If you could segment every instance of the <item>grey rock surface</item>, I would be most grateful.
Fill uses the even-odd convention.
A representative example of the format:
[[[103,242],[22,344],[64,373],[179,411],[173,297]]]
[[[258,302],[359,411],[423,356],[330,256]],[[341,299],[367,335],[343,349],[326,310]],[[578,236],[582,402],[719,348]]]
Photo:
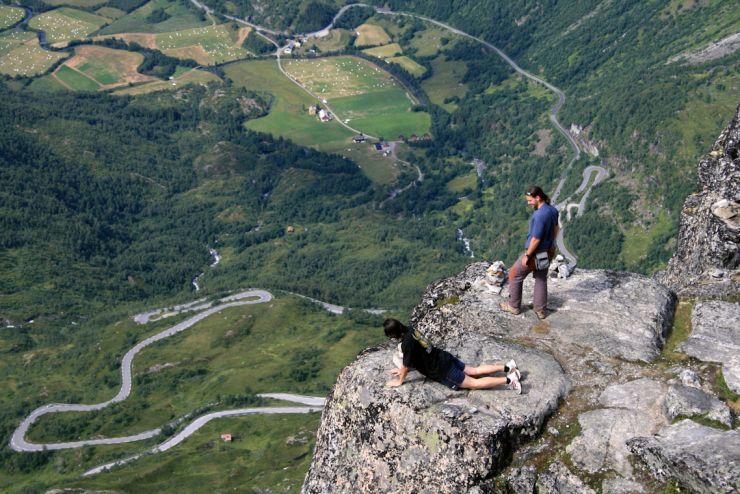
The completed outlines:
[[[649,278],[636,274],[603,270],[587,270],[579,269],[566,279],[552,279],[548,282],[550,314],[542,324],[550,339],[580,348],[584,353],[597,352],[602,355],[634,361],[650,361],[659,355],[664,343],[664,336],[672,321],[675,299],[669,290]],[[481,290],[455,292],[448,284],[430,292],[430,297],[416,308],[414,314],[417,316],[456,293],[461,298],[459,303],[447,306],[447,311],[442,310],[425,330],[430,337],[436,336],[436,329],[445,323],[463,325],[474,331],[506,337],[530,336],[537,321],[533,312],[526,307],[518,317],[502,312],[497,305],[508,297],[508,284],[500,297]],[[531,299],[533,284],[530,276],[524,284],[524,300]],[[469,265],[470,277],[476,270],[485,271],[485,263]],[[463,277],[456,277],[453,286],[465,286]]]
[[[686,199],[681,214],[677,248],[666,269],[657,275],[657,279],[681,295],[719,297],[740,293],[740,107],[738,107],[734,119],[718,138],[711,152],[702,159],[699,166],[699,178],[700,192],[693,194]],[[723,272],[721,277],[712,276],[718,272]]]
[[[692,331],[688,339],[680,345],[678,349],[697,359],[707,362],[714,362],[723,364],[723,374],[728,385],[735,393],[740,393],[740,362],[738,358],[740,354],[740,304],[720,301],[697,302],[692,313]]]
[[[646,492],[643,486],[637,482],[619,477],[615,478],[605,479],[602,483],[602,494],[642,494]]]
[[[659,481],[664,482],[669,479],[676,479],[693,493],[735,493],[740,491],[740,434],[737,430],[721,431],[698,424],[690,420],[685,420],[676,424],[663,428],[657,436],[634,438],[628,441],[628,447],[641,461],[645,463],[650,471]]]
[[[409,374],[405,384],[398,388],[386,388],[394,345],[390,343],[362,355],[341,373],[325,408],[317,438],[316,452],[302,491],[308,493],[351,492],[406,492],[410,486],[424,486],[429,492],[444,493],[464,492],[483,482],[498,470],[515,445],[537,434],[545,418],[556,409],[558,401],[567,393],[570,385],[559,364],[547,354],[483,336],[467,333],[464,328],[458,328],[444,340],[445,347],[468,363],[501,362],[513,357],[522,363],[524,394],[518,395],[508,390],[454,391],[441,384],[426,379],[415,371]]]
[[[526,467],[513,469],[506,478],[509,490],[514,494],[533,494],[535,488],[537,476],[534,467]]]
[[[732,427],[732,416],[729,408],[726,404],[715,397],[699,389],[678,384],[674,384],[669,387],[664,404],[665,413],[669,422],[679,417],[705,416],[728,427]]]
[[[586,485],[576,476],[570,472],[562,462],[556,461],[549,466],[548,471],[539,475],[536,485],[538,494],[595,494],[595,491]]]

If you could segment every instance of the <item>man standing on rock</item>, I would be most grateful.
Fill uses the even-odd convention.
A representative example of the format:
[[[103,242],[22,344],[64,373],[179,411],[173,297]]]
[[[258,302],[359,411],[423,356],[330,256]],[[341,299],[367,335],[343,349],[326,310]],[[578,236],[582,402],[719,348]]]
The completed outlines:
[[[559,214],[557,209],[550,205],[550,199],[539,186],[530,186],[525,193],[528,205],[532,206],[535,210],[529,222],[529,229],[524,253],[509,270],[509,289],[510,297],[508,302],[503,302],[499,305],[503,311],[516,315],[520,314],[523,281],[529,273],[534,273],[535,284],[534,291],[534,312],[539,319],[544,319],[547,302],[547,281],[548,267],[536,264],[536,257],[539,253],[542,258],[545,252],[549,261],[555,254],[555,240],[559,231]]]

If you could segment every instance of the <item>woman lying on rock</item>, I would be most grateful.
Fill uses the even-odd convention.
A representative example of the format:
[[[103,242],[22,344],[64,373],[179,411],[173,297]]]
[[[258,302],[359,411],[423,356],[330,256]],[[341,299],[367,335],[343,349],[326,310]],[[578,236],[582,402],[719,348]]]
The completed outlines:
[[[397,375],[397,379],[388,382],[387,386],[394,387],[401,386],[410,369],[415,369],[425,376],[449,387],[454,390],[463,389],[486,389],[504,385],[521,395],[520,373],[513,359],[503,365],[485,364],[475,367],[470,367],[447,351],[433,347],[419,331],[407,327],[395,319],[385,319],[384,324],[385,335],[390,338],[403,340],[399,346],[403,356],[401,360],[393,359],[398,367],[391,370],[391,374]],[[507,373],[506,377],[492,377],[487,374],[502,372]]]

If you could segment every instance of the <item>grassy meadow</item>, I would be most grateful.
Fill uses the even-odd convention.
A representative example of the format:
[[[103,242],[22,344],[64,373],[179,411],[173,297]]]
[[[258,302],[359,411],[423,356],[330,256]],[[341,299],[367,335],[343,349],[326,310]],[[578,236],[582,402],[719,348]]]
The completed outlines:
[[[386,59],[389,62],[394,63],[399,65],[405,69],[409,73],[416,77],[420,77],[426,72],[426,68],[407,56],[397,56]]]
[[[389,74],[364,60],[350,57],[334,57],[317,60],[297,60],[288,62],[284,65],[289,73],[316,94],[327,100],[335,112],[336,116],[362,132],[378,137],[383,136],[395,139],[400,134],[421,134],[428,132],[431,123],[429,115],[424,112],[411,112],[410,109],[414,102]]]
[[[379,58],[383,58],[383,59],[396,56],[402,54],[403,50],[398,43],[392,43],[377,47],[365,49],[363,52],[369,55]]]
[[[152,0],[127,15],[123,16],[101,30],[101,34],[136,33],[160,33],[177,31],[212,25],[210,21],[201,19],[183,3],[173,0]],[[152,23],[147,20],[152,13],[156,9],[162,9],[170,17],[160,23]]]
[[[28,22],[31,28],[40,30],[45,32],[48,43],[54,45],[65,44],[70,41],[76,39],[85,39],[89,35],[108,23],[109,19],[86,12],[66,7],[63,7],[35,16]]]
[[[11,76],[34,76],[45,72],[55,63],[69,55],[65,53],[45,51],[41,48],[36,33],[21,31],[11,31],[0,34],[0,74]]]
[[[77,70],[97,82],[103,90],[123,85],[132,84],[155,80],[153,77],[138,73],[137,68],[143,60],[143,56],[139,53],[113,49],[99,46],[78,46],[75,51],[75,56],[65,62],[65,65]]]
[[[77,91],[96,91],[101,89],[101,85],[96,81],[90,77],[66,65],[62,65],[54,72],[53,76],[69,89]]]
[[[67,6],[85,8],[89,8],[97,6],[105,3],[109,0],[44,0],[45,4],[53,6]]]
[[[0,29],[4,29],[13,25],[17,23],[23,19],[25,15],[24,9],[17,7],[9,6],[0,4]]]
[[[357,37],[354,43],[355,46],[374,46],[388,44],[391,40],[391,38],[381,26],[374,24],[365,23],[357,27],[356,30]]]
[[[351,32],[345,29],[332,29],[327,36],[320,38],[314,38],[298,49],[298,53],[304,54],[309,50],[315,47],[321,52],[339,51],[347,47],[352,36]]]
[[[227,23],[222,25],[200,27],[179,31],[157,34],[156,39],[156,46],[165,53],[176,58],[191,58],[204,65],[211,65],[246,57],[250,53],[241,46],[251,28],[240,28],[234,23]]]
[[[446,60],[443,55],[432,60],[432,75],[426,79],[422,81],[421,86],[429,97],[432,102],[442,107],[449,112],[454,112],[457,108],[457,104],[449,101],[445,104],[445,100],[454,97],[463,98],[467,91],[467,87],[461,84],[461,81],[467,71],[467,65],[462,61],[454,61]]]

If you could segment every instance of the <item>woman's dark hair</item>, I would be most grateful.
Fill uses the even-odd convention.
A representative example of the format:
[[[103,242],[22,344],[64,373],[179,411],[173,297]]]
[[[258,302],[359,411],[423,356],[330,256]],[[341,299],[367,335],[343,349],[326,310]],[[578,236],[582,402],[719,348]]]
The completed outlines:
[[[395,319],[386,319],[383,324],[384,328],[385,335],[390,338],[399,339],[403,338],[406,333],[408,328],[399,321]]]
[[[548,204],[550,203],[550,199],[539,186],[529,186],[526,192],[526,196],[536,197],[540,197],[544,202]]]

